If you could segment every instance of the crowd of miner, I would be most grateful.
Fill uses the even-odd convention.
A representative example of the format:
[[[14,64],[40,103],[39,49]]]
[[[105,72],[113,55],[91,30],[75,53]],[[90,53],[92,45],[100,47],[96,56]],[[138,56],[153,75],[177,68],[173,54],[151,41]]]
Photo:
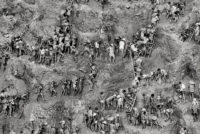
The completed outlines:
[[[127,89],[122,89],[112,95],[108,96],[102,91],[99,98],[100,109],[97,107],[89,107],[87,111],[84,115],[84,121],[87,127],[93,131],[104,133],[114,134],[123,129],[124,129],[121,119],[120,114],[116,114],[115,116],[107,117],[102,113],[102,110],[116,110],[117,113],[126,112],[128,122],[136,126],[141,126],[145,128],[149,126],[154,127],[161,128],[162,126],[157,119],[166,117],[166,121],[173,121],[173,113],[178,103],[172,97],[168,98],[164,98],[160,93],[154,93],[149,96],[148,94],[143,94],[143,108],[139,108],[135,106],[136,96],[138,88],[141,86],[141,82],[144,81],[150,85],[153,81],[160,82],[167,82],[169,76],[167,71],[160,68],[147,74],[143,74],[142,69],[142,57],[150,56],[155,46],[154,42],[155,40],[157,29],[157,24],[159,23],[160,17],[163,13],[157,8],[157,5],[161,4],[165,1],[157,0],[155,1],[151,1],[153,5],[151,23],[146,27],[141,28],[133,37],[133,41],[129,41],[124,37],[117,37],[107,42],[110,42],[106,47],[102,47],[105,43],[100,38],[94,42],[89,41],[82,43],[80,43],[77,37],[73,36],[71,26],[71,16],[73,5],[63,13],[61,15],[61,22],[60,26],[55,28],[54,36],[47,39],[39,37],[36,45],[29,47],[21,36],[12,37],[12,41],[6,46],[0,49],[5,50],[14,55],[16,54],[19,57],[23,55],[31,55],[30,60],[35,62],[37,64],[43,64],[47,66],[61,62],[64,57],[71,55],[73,56],[75,61],[77,62],[79,57],[85,55],[86,52],[91,62],[91,72],[88,74],[91,88],[94,88],[96,78],[98,74],[98,68],[95,62],[95,60],[102,57],[104,51],[108,52],[108,58],[111,63],[116,63],[116,56],[123,58],[130,58],[134,64],[135,77],[132,83],[132,86]],[[29,93],[21,96],[14,96],[7,94],[8,88],[14,88],[11,86],[1,92],[1,104],[3,107],[1,111],[8,116],[19,115],[19,119],[23,117],[23,106],[29,101]],[[179,100],[185,102],[188,95],[192,102],[191,113],[193,116],[194,121],[198,121],[199,113],[199,103],[195,91],[197,84],[191,80],[188,85],[189,92],[186,91],[186,86],[184,83],[180,82],[172,86],[176,92]],[[34,124],[34,120],[31,120],[32,126],[32,133],[37,134],[44,133],[53,134],[63,134],[67,131],[73,134],[80,132],[78,128],[73,129],[67,125],[66,121],[62,120],[59,126],[55,126],[47,123],[47,122],[40,124]],[[81,95],[84,88],[84,83],[85,77],[81,77],[74,80],[66,79],[62,81],[62,95]],[[178,2],[174,3],[168,2],[167,4],[166,17],[170,19],[170,21],[177,22],[179,17],[183,16],[185,3],[183,2]],[[38,96],[36,101],[45,100],[43,85],[38,85],[37,90]],[[58,83],[51,81],[49,90],[52,97],[57,96],[56,87]],[[180,134],[188,134],[187,126],[181,126],[179,130]],[[198,22],[195,29],[195,37],[199,35],[199,27]],[[5,69],[7,62],[9,58],[6,58],[5,62],[1,62]],[[84,51],[79,50],[80,45],[84,46]],[[15,134],[14,130],[10,129],[10,133]],[[23,105],[19,105],[19,101],[23,101]],[[1,57],[9,57],[8,55]],[[19,133],[24,133],[23,130]]]
[[[140,34],[136,33],[139,37],[135,36],[134,41],[130,43],[131,52],[127,50],[129,42],[124,38],[118,41],[119,49],[118,49],[112,44],[110,45],[109,50],[110,62],[115,62],[115,55],[118,51],[120,56],[121,55],[125,57],[127,53],[134,60],[135,66],[134,64],[135,77],[132,83],[132,87],[128,87],[127,89],[120,89],[119,92],[115,92],[111,95],[103,92],[101,92],[98,100],[100,109],[99,110],[98,106],[94,107],[89,106],[88,110],[85,114],[85,124],[91,131],[114,134],[124,129],[122,122],[122,119],[118,113],[124,112],[126,112],[128,122],[132,125],[137,126],[142,126],[143,129],[148,127],[155,128],[163,128],[162,124],[160,124],[159,119],[165,118],[165,122],[166,121],[174,122],[174,113],[177,108],[177,104],[187,101],[191,102],[190,112],[192,116],[194,121],[198,121],[199,117],[199,106],[198,95],[196,89],[199,89],[198,84],[191,80],[188,84],[181,82],[181,81],[172,85],[172,87],[175,92],[175,96],[165,97],[160,93],[155,92],[151,94],[143,94],[143,106],[144,107],[140,108],[135,105],[138,87],[142,86],[142,81],[145,81],[146,85],[151,85],[152,82],[167,82],[169,77],[168,71],[159,68],[156,70],[149,73],[151,74],[142,74],[142,63],[141,56],[146,56],[147,52],[143,55],[137,53],[142,50],[136,46],[147,45],[148,48],[153,42],[153,31],[150,35],[148,28],[156,28],[156,25],[159,21],[159,16],[163,14],[154,6],[153,11],[151,25],[146,28],[141,29]],[[168,2],[167,4],[166,17],[169,18],[170,22],[177,22],[179,17],[184,16],[184,10],[185,2],[180,2],[174,3]],[[178,133],[183,134],[187,134],[191,132],[185,125],[181,124],[177,131]],[[117,113],[116,115],[105,116],[106,110],[115,110]],[[125,51],[124,46],[127,46]],[[158,3],[154,4],[159,4],[159,0]]]

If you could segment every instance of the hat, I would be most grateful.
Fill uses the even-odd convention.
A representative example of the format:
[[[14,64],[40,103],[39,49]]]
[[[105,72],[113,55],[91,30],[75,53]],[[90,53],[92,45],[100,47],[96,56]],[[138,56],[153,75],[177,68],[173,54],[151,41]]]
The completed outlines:
[[[157,118],[158,117],[154,116],[153,115],[152,120],[156,121],[154,120],[157,120]]]
[[[144,108],[142,108],[142,111],[146,111],[146,109]]]
[[[121,40],[126,41],[126,39],[124,38]]]
[[[153,26],[151,25],[150,23],[148,26],[149,28]]]
[[[106,124],[107,124],[107,121],[104,121],[101,123]]]

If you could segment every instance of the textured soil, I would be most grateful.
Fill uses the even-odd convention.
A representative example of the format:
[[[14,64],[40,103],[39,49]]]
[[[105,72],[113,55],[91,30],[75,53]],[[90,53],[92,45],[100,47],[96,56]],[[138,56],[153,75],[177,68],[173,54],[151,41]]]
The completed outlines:
[[[19,119],[15,117],[7,118],[1,117],[0,124],[3,124],[8,121],[17,133],[29,122],[31,113],[38,117],[45,118],[49,123],[58,121],[66,116],[64,111],[56,111],[54,107],[72,107],[75,112],[74,116],[73,125],[81,127],[81,134],[94,134],[83,125],[83,112],[88,105],[95,105],[100,91],[111,92],[116,89],[125,88],[129,87],[133,78],[133,74],[131,61],[127,59],[123,60],[117,57],[116,62],[112,64],[107,60],[98,59],[95,61],[100,71],[97,78],[97,85],[92,91],[87,83],[82,97],[75,97],[69,96],[65,97],[61,97],[61,86],[58,86],[58,97],[51,97],[46,91],[45,96],[46,102],[36,102],[36,97],[35,90],[31,90],[31,101],[24,107],[25,118]],[[158,46],[153,52],[151,57],[144,59],[144,72],[148,73],[153,70],[155,70],[159,67],[168,70],[170,75],[170,79],[168,83],[163,83],[159,84],[155,83],[147,87],[143,87],[139,88],[138,97],[138,103],[142,98],[142,93],[149,93],[156,91],[161,91],[165,96],[172,93],[164,90],[170,87],[176,81],[182,80],[186,83],[192,78],[188,75],[183,75],[185,64],[190,63],[195,70],[197,78],[195,79],[197,83],[200,77],[200,46],[192,41],[182,42],[179,38],[180,29],[187,24],[192,24],[200,18],[192,12],[193,4],[200,10],[200,1],[196,0],[188,0],[187,3],[185,16],[180,18],[178,22],[174,24],[170,23],[163,15],[158,26],[159,30],[159,37],[156,39]],[[151,18],[151,12],[152,4],[147,0],[142,0],[130,2],[126,0],[109,0],[109,4],[102,10],[101,5],[94,0],[90,0],[89,3],[74,4],[75,12],[73,18],[73,32],[83,40],[88,39],[94,40],[99,34],[102,24],[114,26],[112,36],[121,36],[126,37],[128,41],[136,31],[142,27],[147,25]],[[24,40],[31,46],[35,44],[36,40],[36,35],[46,38],[53,35],[54,27],[59,24],[59,15],[68,4],[65,0],[0,0],[0,10],[5,7],[10,8],[12,13],[17,14],[13,17],[0,16],[0,45],[9,42],[9,38],[4,37],[4,33],[11,33],[15,35],[25,32]],[[36,64],[28,60],[29,56],[16,57],[11,55],[6,71],[0,71],[0,91],[8,86],[10,81],[14,84],[16,91],[9,91],[13,94],[23,94],[36,83],[40,82],[45,85],[53,80],[60,81],[65,78],[71,78],[83,75],[80,70],[87,70],[89,65],[87,57],[81,57],[76,64],[71,56],[65,57],[64,63],[48,67]],[[160,130],[156,129],[141,129],[141,127],[135,127],[128,124],[124,115],[122,113],[125,130],[119,133],[126,134],[171,134],[170,128],[170,123],[162,122],[164,128]],[[188,102],[185,104],[179,104],[184,119],[187,125],[195,129],[196,134],[200,134],[200,122],[194,123],[191,115],[187,110],[192,103]],[[13,76],[13,70],[18,70],[22,80]],[[141,107],[139,102],[137,106]]]

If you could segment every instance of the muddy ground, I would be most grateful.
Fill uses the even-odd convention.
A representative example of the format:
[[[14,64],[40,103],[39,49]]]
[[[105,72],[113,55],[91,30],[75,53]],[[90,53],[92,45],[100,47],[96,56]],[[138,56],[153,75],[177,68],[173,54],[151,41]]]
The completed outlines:
[[[59,105],[62,107],[73,107],[75,112],[73,124],[81,127],[81,134],[91,134],[93,133],[84,126],[82,122],[83,116],[83,112],[88,105],[95,105],[98,96],[101,91],[111,92],[115,89],[125,88],[129,87],[133,78],[133,73],[131,60],[126,59],[122,61],[119,57],[113,65],[107,60],[97,59],[96,62],[100,71],[97,78],[97,85],[92,91],[86,83],[82,98],[69,96],[61,97],[61,87],[57,88],[59,96],[51,98],[47,92],[45,95],[46,102],[36,102],[36,97],[35,90],[31,88],[38,81],[45,85],[52,80],[59,81],[66,77],[71,78],[78,76],[83,75],[79,70],[87,70],[89,61],[86,56],[79,58],[78,63],[74,62],[71,56],[66,57],[63,63],[48,67],[36,64],[28,60],[28,56],[17,57],[11,55],[6,71],[1,71],[0,76],[0,91],[11,83],[13,83],[17,91],[11,92],[22,94],[29,90],[31,91],[31,101],[24,107],[25,118],[19,120],[17,117],[7,118],[2,117],[1,124],[9,122],[15,131],[18,132],[25,127],[29,121],[31,113],[35,114],[38,117],[45,118],[49,123],[57,121],[63,117],[65,112],[56,111],[53,107]],[[160,91],[164,94],[171,94],[163,89],[168,88],[176,81],[182,80],[187,83],[188,80],[192,79],[190,75],[183,75],[185,64],[190,63],[195,71],[197,78],[195,78],[197,84],[200,77],[200,46],[192,41],[182,42],[178,37],[181,28],[198,20],[200,15],[192,12],[192,7],[200,8],[200,1],[196,0],[187,0],[186,12],[184,17],[181,17],[176,24],[172,24],[166,19],[165,15],[162,16],[158,26],[159,30],[159,35],[157,39],[158,47],[153,51],[152,56],[144,59],[143,71],[147,73],[160,67],[169,71],[170,75],[170,79],[168,83],[163,83],[159,84],[155,83],[148,87],[139,87],[138,100],[140,102],[142,93],[151,93],[155,91]],[[109,4],[102,9],[100,4],[94,0],[90,0],[89,3],[74,4],[75,11],[73,18],[73,32],[83,40],[87,38],[92,40],[98,37],[102,24],[112,26],[113,30],[109,34],[112,36],[122,36],[130,40],[132,36],[138,29],[147,25],[151,18],[151,11],[152,5],[148,0],[144,0],[129,2],[126,0],[109,0]],[[11,33],[15,35],[25,32],[23,39],[31,46],[35,44],[36,40],[36,36],[43,36],[46,38],[53,35],[54,27],[59,24],[59,15],[68,4],[65,0],[0,0],[0,9],[8,8],[16,15],[6,17],[1,15],[0,20],[0,45],[10,41],[4,37],[4,33]],[[170,123],[164,123],[164,128],[160,130],[156,129],[143,129],[129,125],[122,113],[125,130],[119,133],[126,134],[171,134],[170,128]],[[192,103],[188,102],[185,104],[179,104],[184,119],[187,125],[195,129],[196,134],[200,133],[200,122],[194,123],[191,116],[187,110]],[[13,76],[13,70],[19,70],[20,79]],[[25,28],[28,24],[29,28]]]

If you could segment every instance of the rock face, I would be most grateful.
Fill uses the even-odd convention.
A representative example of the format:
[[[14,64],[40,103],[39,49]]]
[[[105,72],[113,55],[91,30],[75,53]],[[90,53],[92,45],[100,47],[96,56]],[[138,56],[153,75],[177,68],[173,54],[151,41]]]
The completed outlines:
[[[67,56],[63,63],[48,67],[33,63],[28,60],[29,56],[23,56],[18,58],[12,54],[11,59],[5,72],[0,73],[0,91],[5,88],[10,84],[14,85],[13,89],[9,90],[10,94],[23,94],[27,91],[31,91],[31,101],[24,107],[25,119],[20,119],[16,131],[23,127],[26,122],[33,118],[39,122],[46,122],[58,125],[60,120],[64,119],[68,120],[72,119],[72,125],[81,127],[84,133],[90,134],[91,132],[86,129],[83,123],[83,113],[89,105],[96,105],[98,96],[101,91],[112,93],[119,89],[125,89],[130,86],[134,76],[132,59],[126,60],[122,60],[117,57],[117,62],[113,64],[108,63],[107,58],[103,59],[98,59],[96,62],[99,70],[97,78],[97,84],[94,90],[90,90],[89,84],[86,80],[84,91],[82,96],[75,97],[69,96],[61,96],[62,89],[61,84],[65,78],[72,79],[81,76],[87,75],[90,66],[88,57],[81,56],[76,64],[71,56]],[[141,102],[142,93],[152,93],[157,90],[166,93],[166,97],[171,95],[163,89],[170,89],[169,86],[177,80],[185,81],[192,79],[198,82],[200,77],[200,46],[192,42],[181,42],[178,36],[181,28],[198,20],[200,17],[192,12],[193,3],[188,0],[186,10],[186,15],[180,18],[180,21],[176,24],[171,24],[166,20],[164,14],[158,27],[158,33],[155,41],[156,47],[153,51],[151,57],[143,58],[143,67],[144,73],[150,73],[158,68],[162,68],[169,71],[171,83],[163,84],[154,84],[149,87],[140,87],[138,97]],[[103,9],[100,3],[95,0],[91,0],[88,4],[82,1],[80,4],[74,4],[74,9],[72,19],[73,34],[80,38],[81,44],[88,39],[92,41],[100,38],[108,40],[108,37],[121,36],[130,41],[137,30],[149,24],[151,18],[152,4],[147,0],[143,0],[130,2],[126,0],[109,0],[109,2]],[[13,36],[22,35],[23,40],[30,46],[35,45],[38,37],[48,38],[53,36],[55,27],[59,25],[59,15],[65,8],[69,6],[70,0],[2,0],[0,3],[0,44],[5,44],[11,40],[4,36],[11,32]],[[44,86],[44,90],[45,102],[36,102],[37,95],[36,88],[40,84]],[[59,84],[56,89],[59,96],[51,98],[49,92],[49,82],[55,81]],[[128,125],[124,119],[127,131],[144,134],[149,134],[149,130],[143,130]],[[192,118],[186,111],[181,118]],[[159,130],[152,130],[152,134],[160,134]],[[197,0],[197,10],[200,6]],[[106,53],[101,57],[106,57]],[[193,129],[197,129],[195,124]],[[188,107],[187,103],[184,107]]]
[[[92,2],[88,5],[83,4],[75,5],[74,8],[73,22],[74,32],[78,34],[84,35],[89,33],[93,33],[99,35],[102,28],[105,31],[107,35],[113,36],[116,35],[127,36],[125,37],[131,38],[138,28],[148,23],[151,15],[151,5],[147,2],[144,1],[143,4],[121,4],[121,2],[111,0],[109,5],[108,3],[108,7],[103,10],[98,2]],[[11,1],[3,3],[7,6],[9,12],[12,16],[13,21],[10,21],[10,18],[6,17],[1,18],[4,25],[1,29],[4,29],[5,32],[11,31],[18,35],[25,32],[24,39],[28,41],[32,45],[34,41],[36,36],[42,36],[47,37],[53,35],[54,26],[58,25],[59,14],[63,8],[69,5],[64,1],[44,0],[22,0],[20,1]],[[79,36],[83,38],[86,36]],[[128,7],[127,9],[127,5],[131,5]]]
[[[108,8],[103,9],[99,8],[99,3],[93,3],[92,7],[93,6],[97,8],[93,8],[89,5],[80,5],[75,8],[76,10],[74,18],[75,22],[75,26],[77,30],[85,33],[90,32],[100,33],[101,28],[103,28],[105,32],[109,35],[113,36],[116,35],[125,36],[129,38],[131,38],[134,32],[135,33],[136,32],[138,28],[148,23],[151,15],[151,7],[149,3],[144,1],[141,5],[137,3],[135,4],[123,4],[122,5],[120,1],[113,1],[111,0],[109,6],[108,4]]]

